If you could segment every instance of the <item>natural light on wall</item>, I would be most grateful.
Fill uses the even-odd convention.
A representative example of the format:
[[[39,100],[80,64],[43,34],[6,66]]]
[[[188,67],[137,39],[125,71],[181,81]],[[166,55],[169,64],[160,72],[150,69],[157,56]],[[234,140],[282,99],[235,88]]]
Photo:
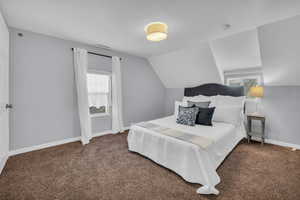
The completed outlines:
[[[168,27],[165,23],[159,22],[153,22],[145,26],[145,31],[147,35],[147,40],[152,41],[153,41],[157,42],[163,40],[167,38],[168,28]]]

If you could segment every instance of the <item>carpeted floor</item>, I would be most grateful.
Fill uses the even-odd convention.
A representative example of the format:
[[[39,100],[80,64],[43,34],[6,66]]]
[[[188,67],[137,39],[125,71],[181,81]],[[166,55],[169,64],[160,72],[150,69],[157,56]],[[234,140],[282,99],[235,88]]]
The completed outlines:
[[[196,199],[257,200],[277,199],[282,200],[295,200],[300,199],[300,151],[293,152],[286,148],[270,145],[261,146],[257,143],[248,144],[241,142],[218,169],[218,173],[221,178],[221,183],[216,187],[221,191],[219,196],[196,194],[196,189],[201,185],[188,183],[174,173],[135,153],[128,152],[126,138],[128,134],[119,134],[117,135],[110,135],[94,138],[90,144],[84,147],[78,142],[68,144],[15,156],[10,158],[3,172],[0,176],[0,200],[7,200],[78,200],[120,200],[163,200],[172,199],[189,200]]]

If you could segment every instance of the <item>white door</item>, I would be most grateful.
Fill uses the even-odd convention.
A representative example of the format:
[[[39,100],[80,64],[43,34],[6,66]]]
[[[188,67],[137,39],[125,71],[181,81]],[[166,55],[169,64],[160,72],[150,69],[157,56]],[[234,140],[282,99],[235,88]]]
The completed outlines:
[[[0,174],[4,166],[8,155],[9,145],[9,107],[9,93],[9,33],[6,25],[1,15],[0,13]]]

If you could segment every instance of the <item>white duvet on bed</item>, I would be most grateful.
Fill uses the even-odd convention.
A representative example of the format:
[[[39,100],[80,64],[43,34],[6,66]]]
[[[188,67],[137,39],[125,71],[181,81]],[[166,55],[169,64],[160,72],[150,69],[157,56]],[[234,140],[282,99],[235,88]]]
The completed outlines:
[[[128,137],[128,146],[130,151],[136,152],[149,158],[159,164],[175,172],[187,181],[193,183],[198,183],[204,185],[196,191],[202,194],[218,194],[218,191],[214,187],[221,181],[216,171],[217,168],[228,154],[245,135],[245,131],[242,125],[237,127],[231,124],[214,122],[212,126],[197,125],[193,127],[184,125],[177,124],[176,122],[175,115],[155,120],[149,122],[166,127],[192,134],[210,138],[214,141],[212,145],[204,149],[194,144],[190,143],[171,137],[157,133],[154,131],[135,125],[131,126]]]

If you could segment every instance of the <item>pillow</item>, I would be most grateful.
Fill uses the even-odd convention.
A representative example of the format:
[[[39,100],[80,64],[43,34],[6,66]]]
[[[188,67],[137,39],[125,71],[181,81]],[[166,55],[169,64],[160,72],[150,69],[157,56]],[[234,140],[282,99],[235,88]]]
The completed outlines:
[[[199,109],[196,119],[196,122],[195,123],[197,124],[209,126],[212,126],[212,120],[215,108],[216,107],[210,108],[204,108],[198,107]]]
[[[203,102],[199,102],[187,101],[187,106],[190,107],[194,106],[194,105],[200,108],[208,108],[210,103],[210,101]]]
[[[188,97],[184,96],[183,98],[183,102],[186,102],[187,104],[187,101],[198,102],[210,102],[209,108],[210,107],[215,107],[216,103],[216,96],[211,96],[197,95],[199,96]]]
[[[200,95],[196,96],[188,97],[184,96],[182,101],[185,102],[189,101],[198,102],[202,102],[215,101],[215,97],[217,96],[209,96]]]
[[[174,114],[177,119],[178,115],[178,110],[179,106],[182,106],[187,107],[187,103],[185,102],[175,101],[175,105]]]
[[[212,120],[215,122],[223,122],[232,124],[236,126],[238,126],[241,120],[242,107],[238,106],[217,106],[214,113],[213,118]]]
[[[187,107],[179,106],[178,119],[177,117],[176,123],[191,126],[195,126],[195,123],[199,107]]]
[[[225,106],[233,106],[244,107],[245,101],[245,96],[237,97],[229,96],[217,95],[215,99],[216,99],[216,106],[220,106],[218,105]]]
[[[197,96],[191,96],[187,97],[189,96],[184,96],[183,99],[183,101],[209,101],[210,96],[209,98],[209,96],[199,95]]]

